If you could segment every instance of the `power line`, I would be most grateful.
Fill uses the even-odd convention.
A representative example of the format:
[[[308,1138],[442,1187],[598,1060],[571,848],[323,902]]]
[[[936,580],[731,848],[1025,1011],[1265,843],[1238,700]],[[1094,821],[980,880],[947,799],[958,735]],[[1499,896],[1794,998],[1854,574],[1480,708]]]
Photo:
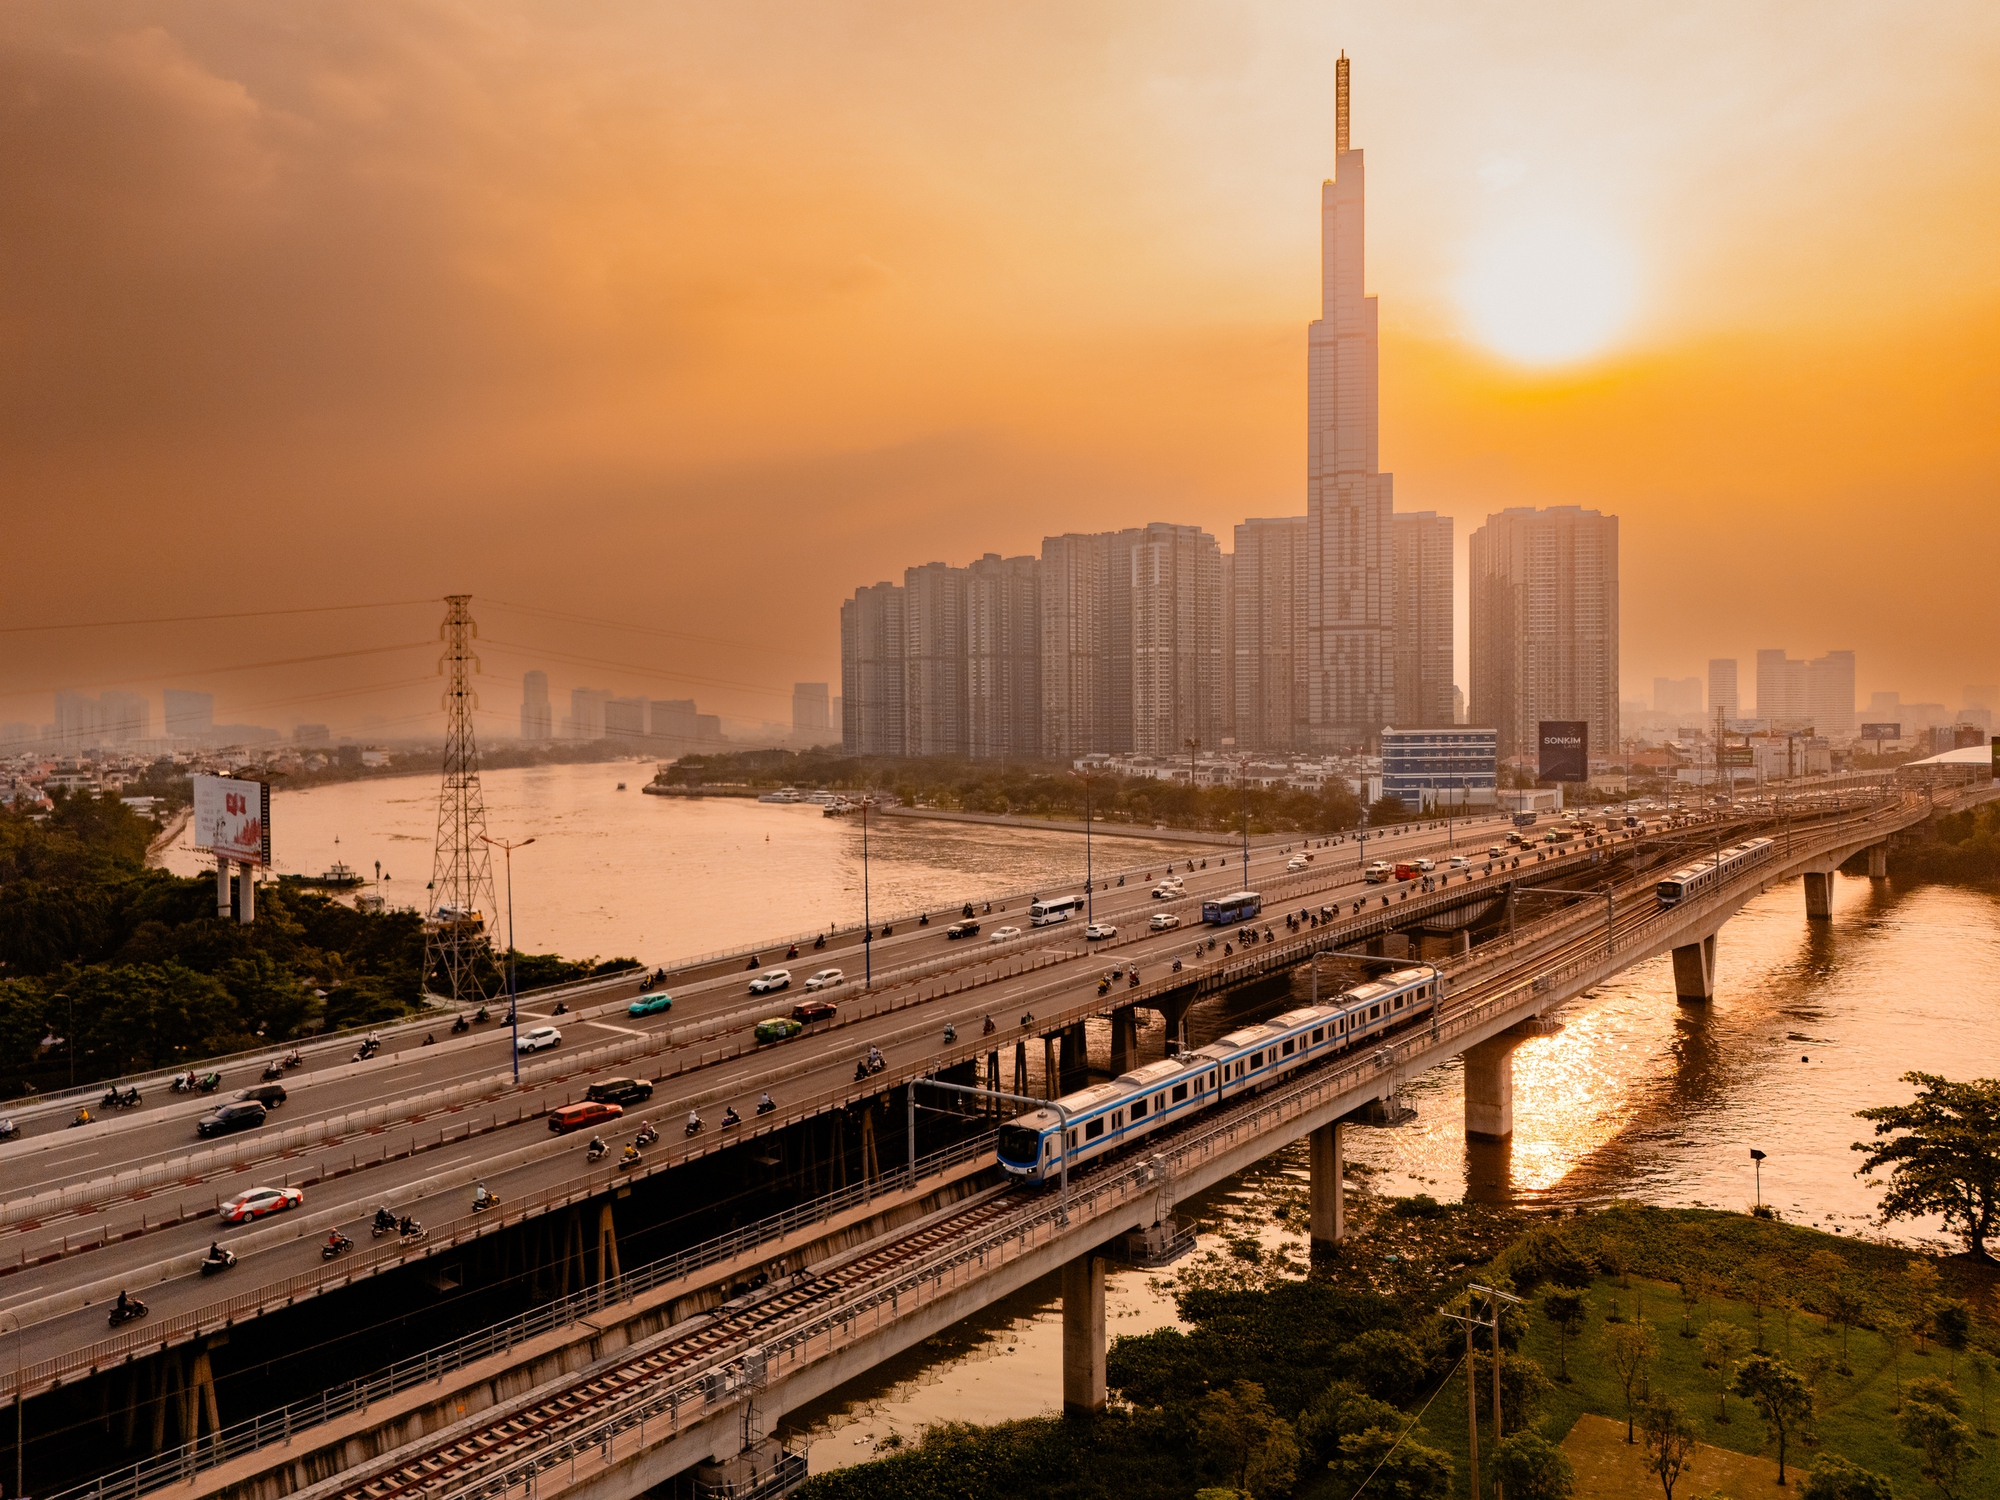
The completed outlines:
[[[148,674],[128,674],[119,678],[82,682],[71,681],[60,686],[5,688],[5,695],[18,695],[39,692],[55,692],[81,687],[115,686],[123,682],[163,682],[173,678],[193,678],[231,672],[257,670],[404,651],[434,645],[431,639],[390,645],[239,664]]]
[[[138,618],[0,627],[0,633],[16,633],[93,628],[109,628],[167,623],[185,623],[233,620],[276,616],[400,607],[420,604],[435,605],[437,599],[409,599],[394,601],[210,614]]]

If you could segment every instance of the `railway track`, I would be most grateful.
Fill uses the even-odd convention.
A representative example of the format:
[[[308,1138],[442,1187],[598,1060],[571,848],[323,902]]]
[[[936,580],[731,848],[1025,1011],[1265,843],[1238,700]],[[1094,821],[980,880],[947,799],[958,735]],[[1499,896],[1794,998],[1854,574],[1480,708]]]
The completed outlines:
[[[741,1307],[726,1305],[696,1328],[661,1336],[663,1340],[606,1370],[593,1373],[499,1419],[408,1457],[396,1467],[326,1496],[323,1500],[413,1500],[518,1455],[560,1440],[569,1430],[585,1426],[648,1386],[694,1373],[716,1356],[739,1348],[767,1328],[857,1290],[1004,1217],[1012,1208],[1007,1187],[995,1189],[837,1265],[782,1286],[773,1286]]]

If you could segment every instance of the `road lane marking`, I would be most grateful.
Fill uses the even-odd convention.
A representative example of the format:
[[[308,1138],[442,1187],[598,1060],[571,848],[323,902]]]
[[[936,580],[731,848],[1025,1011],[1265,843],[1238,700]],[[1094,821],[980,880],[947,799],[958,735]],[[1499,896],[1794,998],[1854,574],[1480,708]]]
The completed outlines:
[[[629,1035],[641,1036],[650,1034],[642,1030],[626,1027],[615,1026],[605,1022],[593,1021],[584,1023],[596,1029]]]

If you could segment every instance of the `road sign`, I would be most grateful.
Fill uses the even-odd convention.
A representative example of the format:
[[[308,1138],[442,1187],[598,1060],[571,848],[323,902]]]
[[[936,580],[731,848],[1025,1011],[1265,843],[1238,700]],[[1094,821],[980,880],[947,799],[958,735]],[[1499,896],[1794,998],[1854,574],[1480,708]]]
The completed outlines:
[[[1729,768],[1755,768],[1755,750],[1751,747],[1742,747],[1723,747],[1720,752],[1720,765]]]

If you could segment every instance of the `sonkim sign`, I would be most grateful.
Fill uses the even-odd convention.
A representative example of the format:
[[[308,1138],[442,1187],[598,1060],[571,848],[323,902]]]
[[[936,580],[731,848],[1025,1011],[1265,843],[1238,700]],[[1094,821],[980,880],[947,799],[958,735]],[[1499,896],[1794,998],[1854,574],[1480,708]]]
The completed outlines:
[[[1538,728],[1538,780],[1544,782],[1584,782],[1588,780],[1589,751],[1587,721],[1540,721]]]

